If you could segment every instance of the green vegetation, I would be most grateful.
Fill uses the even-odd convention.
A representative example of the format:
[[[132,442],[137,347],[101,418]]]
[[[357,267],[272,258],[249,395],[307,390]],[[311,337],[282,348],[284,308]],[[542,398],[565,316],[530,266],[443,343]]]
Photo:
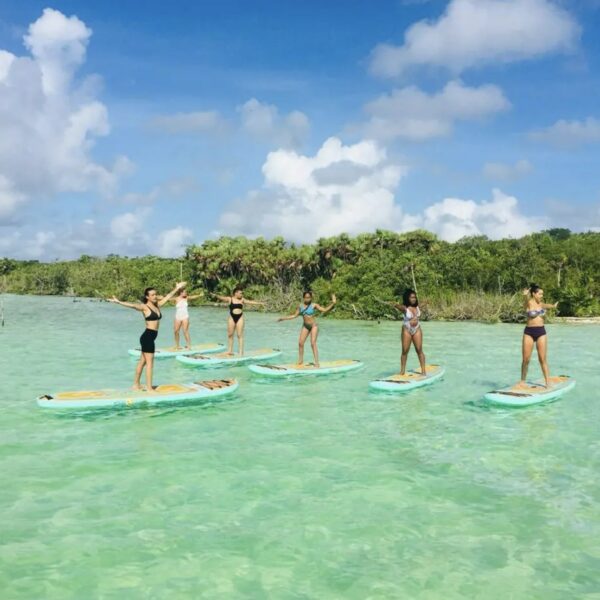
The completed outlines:
[[[399,318],[399,313],[384,302],[399,298],[406,287],[416,288],[428,318],[515,321],[523,319],[521,290],[531,282],[541,284],[549,301],[559,301],[559,313],[564,316],[600,316],[600,233],[572,233],[566,229],[552,229],[518,239],[490,240],[483,236],[465,238],[455,243],[443,242],[430,232],[418,231],[402,234],[384,231],[350,237],[344,234],[301,246],[286,243],[281,237],[272,240],[222,237],[189,247],[182,259],[164,259],[155,257],[127,258],[112,255],[105,258],[82,256],[79,260],[48,263],[0,259],[0,274],[6,292],[25,294],[63,294],[104,297],[114,294],[124,299],[138,298],[145,286],[154,285],[163,294],[181,277],[189,282],[191,288],[227,295],[234,285],[241,284],[249,298],[266,300],[270,310],[288,310],[297,303],[303,289],[314,289],[317,301],[327,302],[330,292],[336,292],[339,300],[335,313],[339,317],[368,319]]]

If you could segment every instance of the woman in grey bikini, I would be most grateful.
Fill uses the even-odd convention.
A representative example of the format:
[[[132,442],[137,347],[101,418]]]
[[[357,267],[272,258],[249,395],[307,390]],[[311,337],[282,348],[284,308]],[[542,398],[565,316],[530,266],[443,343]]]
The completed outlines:
[[[531,286],[523,290],[524,300],[524,306],[527,317],[527,322],[524,330],[522,344],[522,355],[521,378],[519,385],[525,385],[530,360],[533,350],[534,345],[536,346],[538,357],[545,381],[546,388],[550,388],[550,378],[549,369],[547,363],[547,334],[544,325],[544,316],[547,309],[557,309],[558,303],[552,304],[542,303],[544,291],[537,284],[531,284]]]

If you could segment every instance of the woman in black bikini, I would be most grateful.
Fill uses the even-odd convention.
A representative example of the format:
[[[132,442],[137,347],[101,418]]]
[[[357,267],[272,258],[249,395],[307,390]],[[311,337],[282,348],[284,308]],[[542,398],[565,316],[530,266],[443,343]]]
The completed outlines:
[[[141,354],[140,359],[136,367],[133,389],[138,390],[142,389],[140,381],[143,369],[146,367],[146,391],[152,393],[154,389],[152,384],[154,355],[155,351],[155,341],[157,337],[160,319],[162,318],[160,308],[165,304],[176,294],[179,289],[184,288],[187,282],[180,282],[176,286],[170,293],[158,300],[156,289],[151,287],[145,289],[142,303],[132,303],[121,301],[114,296],[107,301],[116,303],[126,307],[132,308],[143,313],[146,325],[146,329],[140,338]]]
[[[221,302],[229,304],[229,314],[227,327],[228,343],[227,355],[233,355],[234,333],[237,333],[238,343],[238,353],[241,357],[244,353],[244,321],[243,310],[245,305],[265,306],[265,302],[253,301],[249,300],[243,297],[243,288],[238,286],[234,288],[230,297],[226,297],[215,294],[211,294]]]
[[[523,290],[524,300],[524,306],[527,317],[527,323],[524,331],[522,345],[522,357],[521,378],[520,385],[525,385],[528,368],[534,345],[536,346],[540,365],[544,376],[546,388],[550,388],[550,376],[546,358],[547,354],[547,336],[544,324],[544,316],[547,309],[556,309],[559,303],[551,304],[543,303],[543,290],[537,284],[533,284],[528,288]]]
[[[292,315],[285,317],[280,317],[278,321],[290,320],[302,315],[303,319],[303,325],[300,332],[299,341],[299,353],[298,364],[303,365],[304,345],[309,334],[311,339],[311,344],[314,360],[314,367],[320,368],[317,344],[318,330],[318,326],[316,320],[315,310],[318,310],[321,314],[325,314],[332,310],[337,301],[335,294],[331,295],[331,304],[325,308],[317,304],[312,302],[313,295],[311,291],[305,291],[303,295],[303,301]]]

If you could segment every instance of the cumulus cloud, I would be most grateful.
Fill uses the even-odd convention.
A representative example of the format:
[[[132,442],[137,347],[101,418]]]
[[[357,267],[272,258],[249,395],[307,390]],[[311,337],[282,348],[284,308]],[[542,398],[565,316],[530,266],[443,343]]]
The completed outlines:
[[[240,114],[242,130],[254,137],[287,148],[295,148],[301,146],[309,132],[309,121],[305,114],[299,111],[293,111],[285,115],[280,115],[278,108],[274,105],[262,103],[253,97],[237,109]]]
[[[158,256],[167,257],[174,257],[181,256],[184,252],[184,247],[193,241],[193,231],[185,227],[179,226],[164,231],[159,234],[157,242],[157,252]]]
[[[414,86],[406,87],[381,96],[365,106],[365,111],[370,117],[363,129],[366,136],[384,140],[399,138],[416,141],[421,141],[450,134],[456,121],[464,121],[481,119],[510,108],[510,103],[504,95],[501,89],[494,85],[484,85],[477,87],[466,86],[460,81],[451,81],[439,92],[430,95]]]
[[[130,169],[131,162],[122,156],[110,168],[94,162],[90,155],[96,138],[110,132],[106,107],[95,98],[98,86],[92,78],[77,84],[74,75],[85,60],[86,49],[92,32],[75,16],[67,17],[58,11],[45,8],[41,17],[30,26],[23,42],[32,56],[17,56],[5,51],[0,51],[0,181],[0,222],[12,219],[19,207],[32,199],[47,198],[61,192],[80,192],[90,190],[108,193],[115,189],[119,178]]]
[[[568,120],[560,120],[546,128],[534,131],[529,134],[529,138],[534,141],[545,143],[560,147],[571,147],[591,143],[595,143],[600,142],[600,120],[590,117],[582,121],[578,120],[566,121]]]
[[[149,124],[150,128],[154,130],[170,134],[190,134],[216,132],[216,133],[223,132],[227,129],[228,125],[227,121],[220,115],[218,111],[196,111],[198,112],[180,113],[169,115],[158,116],[151,120]]]
[[[494,189],[491,201],[478,203],[472,200],[467,200],[456,198],[447,198],[426,208],[423,214],[422,223],[424,228],[435,233],[445,240],[452,242],[465,236],[480,235],[485,235],[493,239],[512,237],[517,238],[548,226],[548,221],[542,217],[527,217],[520,212],[516,198],[505,194],[498,189]]]
[[[290,150],[282,149],[269,153],[262,169],[265,181],[262,189],[253,191],[238,201],[221,216],[220,225],[225,232],[251,235],[282,236],[294,241],[307,241],[341,232],[356,233],[381,227],[389,227],[391,223],[402,222],[404,217],[400,208],[394,202],[394,191],[405,172],[405,167],[388,163],[385,150],[374,141],[363,141],[353,145],[344,145],[337,137],[327,139],[314,156],[305,156]]]
[[[370,73],[382,77],[395,77],[403,74],[412,67],[428,66],[449,69],[456,74],[473,67],[490,64],[507,63],[535,58],[558,52],[569,52],[577,45],[582,29],[568,12],[550,0],[451,0],[442,16],[435,21],[420,21],[412,25],[405,33],[403,46],[380,44],[373,50],[370,62]]]
[[[533,170],[533,165],[527,160],[523,159],[518,161],[514,165],[497,162],[489,162],[484,164],[483,169],[483,173],[484,177],[493,181],[510,182],[516,181],[530,174]]]
[[[0,241],[0,256],[9,256],[21,259],[36,259],[44,261],[59,259],[74,259],[84,254],[96,256],[115,254],[134,256],[151,254],[166,257],[182,256],[186,245],[193,241],[193,234],[191,230],[182,226],[166,229],[151,235],[149,219],[152,210],[146,207],[140,210],[118,214],[106,224],[89,218],[73,223],[48,223],[42,229],[28,224],[18,226],[5,226]]]
[[[263,166],[264,184],[262,188],[252,191],[223,213],[220,223],[222,233],[271,237],[279,235],[296,242],[310,242],[319,238],[343,233],[356,234],[382,228],[400,232],[423,228],[438,234],[442,239],[454,241],[468,235],[486,235],[491,238],[518,237],[548,226],[547,220],[539,217],[528,217],[520,211],[517,199],[494,188],[492,200],[480,202],[468,199],[446,198],[427,207],[422,213],[407,214],[395,197],[396,191],[406,170],[405,166],[390,163],[383,148],[377,142],[365,140],[353,145],[344,145],[336,137],[327,139],[314,156],[305,156],[289,150],[278,150],[269,154]]]

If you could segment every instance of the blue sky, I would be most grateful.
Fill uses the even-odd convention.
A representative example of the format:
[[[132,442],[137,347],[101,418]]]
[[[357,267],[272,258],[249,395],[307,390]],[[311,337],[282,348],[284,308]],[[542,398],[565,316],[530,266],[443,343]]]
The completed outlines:
[[[105,253],[179,255],[184,245],[222,234],[281,235],[297,243],[346,231],[353,234],[381,227],[402,231],[422,226],[451,241],[464,235],[515,236],[547,227],[600,228],[600,106],[600,2],[593,0],[433,0],[329,1],[253,1],[101,2],[5,0],[0,7],[0,116],[6,140],[0,144],[0,255],[46,259]]]

